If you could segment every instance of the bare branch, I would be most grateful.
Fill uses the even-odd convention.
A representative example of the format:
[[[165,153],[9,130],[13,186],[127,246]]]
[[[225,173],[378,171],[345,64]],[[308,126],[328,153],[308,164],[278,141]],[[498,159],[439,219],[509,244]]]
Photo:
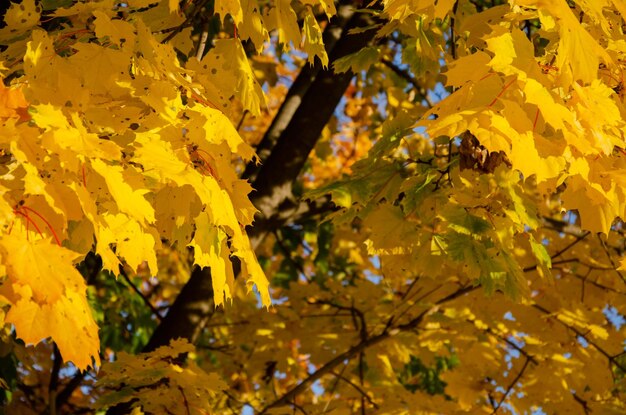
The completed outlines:
[[[580,236],[576,237],[576,239],[566,246],[551,256],[551,259],[554,259],[560,256],[567,251],[586,238],[591,232],[590,231],[586,231]]]
[[[622,274],[623,273],[616,268],[618,268],[611,255],[607,246],[605,242],[599,234],[598,233],[597,237],[612,266],[612,270],[614,270],[617,274],[624,284],[626,284],[626,277]]]
[[[535,365],[539,364],[537,360],[525,350],[516,344],[499,333],[495,332],[490,326],[485,329],[478,329],[493,336],[503,341],[512,348],[516,350],[532,363]],[[474,325],[475,320],[467,319],[466,321]]]
[[[133,291],[138,294],[144,303],[152,312],[159,321],[163,318],[157,309],[151,303],[147,297],[133,284],[128,275],[124,269],[122,265],[119,266],[120,271],[119,275],[121,275],[126,282]]]
[[[76,388],[80,386],[88,372],[84,371],[85,372],[78,372],[68,383],[57,395],[55,404],[57,409],[61,408],[65,404],[66,404]]]
[[[311,281],[311,280],[306,273],[302,264],[297,261],[292,257],[291,252],[284,244],[282,238],[279,234],[279,230],[275,230],[272,232],[275,237],[277,245],[282,252],[286,260],[302,275],[308,280],[306,281]]]
[[[57,406],[56,402],[58,385],[59,381],[59,374],[62,364],[62,358],[59,350],[56,344],[57,343],[53,343],[53,366],[52,366],[48,390],[48,402],[50,413],[50,415],[56,415],[57,411]]]
[[[575,393],[572,393],[572,395],[575,401],[581,405],[583,409],[585,414],[590,414],[591,412],[591,410],[588,405],[586,400],[585,400],[580,397]]]
[[[178,26],[173,29],[165,39],[163,39],[161,43],[166,43],[171,40],[185,28],[191,26],[194,19],[200,12],[208,2],[208,0],[202,0],[195,4],[193,9],[187,17],[185,21],[184,21]]]
[[[422,322],[426,315],[442,304],[455,299],[477,289],[478,285],[460,288],[447,296],[440,299],[431,306],[407,323],[397,326],[392,329],[385,328],[380,334],[363,339],[358,343],[329,361],[322,366],[276,400],[265,406],[259,413],[259,415],[265,414],[268,410],[289,404],[295,397],[306,389],[315,381],[332,372],[335,367],[347,361],[351,360],[360,353],[400,332],[413,330]]]
[[[424,87],[420,84],[418,80],[414,78],[412,74],[406,70],[399,67],[392,62],[388,59],[385,58],[380,61],[386,66],[393,72],[401,78],[408,82],[419,94],[422,99],[426,102],[429,108],[432,108],[434,105],[428,96],[428,93]]]
[[[584,333],[575,327],[568,324],[557,318],[555,320],[565,327],[572,331],[578,336],[584,339],[588,344],[592,346],[601,354],[606,357],[610,364],[614,365],[622,371],[626,372],[626,368],[619,362],[615,356],[610,354],[591,339],[587,337],[587,333]],[[547,315],[553,315],[555,314],[538,304],[533,304],[532,307],[538,310]]]
[[[330,373],[345,382],[351,386],[361,394],[375,409],[379,409],[379,405],[375,402],[373,400],[360,386],[351,381],[347,378],[341,373],[338,373],[334,371],[331,371]]]
[[[530,362],[530,359],[526,358],[524,363],[521,369],[516,376],[509,385],[506,390],[502,397],[490,415],[495,415],[506,399],[511,392],[516,383],[518,382],[524,373]]]

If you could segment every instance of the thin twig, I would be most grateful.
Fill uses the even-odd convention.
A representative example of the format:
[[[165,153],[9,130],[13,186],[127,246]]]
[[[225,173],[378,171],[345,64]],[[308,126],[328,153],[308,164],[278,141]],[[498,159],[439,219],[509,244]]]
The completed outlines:
[[[332,313],[324,314],[326,313],[313,314],[309,314],[301,315],[300,319],[301,318],[309,318],[330,317],[353,317],[353,313],[343,313],[335,312],[337,313]]]
[[[204,21],[201,35],[196,54],[196,58],[200,61],[203,57],[207,42],[209,33],[209,26],[208,21]]]
[[[572,276],[580,280],[584,283],[588,283],[596,287],[597,288],[611,292],[612,292],[619,295],[626,296],[626,293],[605,285],[592,280],[588,280],[586,276],[583,276],[578,274],[571,273],[566,275]]]
[[[56,401],[58,385],[59,378],[59,374],[62,364],[62,358],[59,350],[56,344],[57,343],[53,343],[53,365],[51,370],[51,374],[49,383],[48,392],[49,399],[48,400],[50,415],[56,415],[57,411]]]
[[[588,405],[586,400],[583,399],[579,397],[576,393],[572,393],[574,400],[582,406],[585,414],[590,414],[591,412],[591,410]]]
[[[503,341],[508,345],[516,350],[532,363],[535,365],[539,364],[537,360],[525,350],[513,342],[502,335],[494,331],[490,326],[485,329],[478,329],[493,336]],[[473,325],[476,320],[470,319],[465,320]]]
[[[419,81],[412,76],[408,71],[401,68],[396,65],[388,59],[385,58],[380,61],[386,66],[393,72],[401,78],[408,82],[420,95],[422,99],[426,102],[429,108],[432,108],[434,105],[428,96],[428,93],[422,85],[420,85]]]
[[[411,298],[415,295],[419,294],[420,290],[417,290],[414,295],[411,295],[411,297],[405,299],[404,303],[411,301],[407,308],[398,314],[395,314],[390,317],[386,326],[390,326],[393,321],[397,321],[401,318],[413,307],[420,304],[422,300],[429,296],[443,287],[443,284],[439,284],[439,285],[428,291],[422,295],[415,299]]]
[[[368,337],[366,340],[362,340],[358,343],[329,361],[308,376],[298,384],[285,393],[279,398],[268,404],[259,412],[259,415],[265,414],[271,409],[289,404],[295,397],[309,387],[309,385],[331,372],[336,366],[352,359],[363,351],[387,339],[400,332],[413,330],[418,326],[429,313],[442,304],[455,299],[478,289],[478,286],[466,286],[459,289],[435,302],[432,306],[408,322],[393,328],[385,328],[380,334]]]
[[[364,352],[362,351],[359,355],[358,372],[359,370],[359,380],[361,387],[364,385]],[[361,415],[365,415],[365,396],[366,395],[362,394],[361,399]]]
[[[564,259],[552,262],[552,265],[560,265],[570,263],[577,263],[591,270],[604,271],[615,271],[615,265],[611,266],[612,267],[606,266],[601,266],[593,265],[583,261],[578,258],[567,258],[569,259]],[[532,265],[534,266],[527,267],[523,269],[524,272],[528,272],[537,269],[538,264]]]
[[[555,320],[565,327],[572,331],[578,336],[584,339],[588,344],[592,346],[601,354],[606,357],[608,361],[624,372],[626,372],[626,368],[616,359],[615,355],[611,355],[594,341],[588,338],[586,333],[584,333],[580,330],[573,326],[559,319],[557,315]],[[533,304],[532,307],[540,311],[545,314],[551,316],[556,314],[553,313],[538,304]]]
[[[379,405],[375,402],[373,400],[367,393],[365,390],[364,390],[358,385],[351,381],[347,378],[341,373],[338,373],[334,371],[331,371],[330,373],[345,382],[351,386],[361,394],[375,409],[379,409]]]
[[[189,415],[191,414],[188,401],[184,392],[183,388],[180,386],[178,386],[178,388],[183,398],[183,403],[186,410],[186,414]]]
[[[307,275],[302,264],[297,261],[291,256],[291,252],[284,244],[281,236],[279,234],[277,229],[272,232],[275,237],[277,245],[282,252],[286,260],[295,267],[298,272],[304,276],[307,281],[311,281]]]
[[[551,256],[551,259],[554,259],[558,257],[567,251],[586,238],[591,232],[589,231],[585,231],[581,236],[577,236],[575,240]]]
[[[510,393],[515,385],[519,380],[522,376],[531,360],[526,357],[524,364],[521,369],[513,380],[509,385],[506,390],[504,394],[490,415],[495,415]]]
[[[159,311],[149,300],[132,282],[121,264],[119,268],[120,270],[120,274],[133,291],[138,294],[144,303],[152,312],[159,321],[163,318]]]
[[[290,403],[293,406],[294,410],[294,415],[296,409],[300,411],[305,415],[308,415],[308,413],[303,407],[299,405],[294,401]]]
[[[185,21],[184,21],[178,26],[173,30],[170,33],[165,39],[163,39],[161,43],[167,43],[183,30],[185,28],[190,26],[193,20],[206,4],[209,0],[202,0],[196,4],[194,8],[188,16]]]
[[[351,306],[345,306],[329,301],[322,300],[318,300],[314,302],[310,302],[310,304],[319,304],[328,305],[336,309],[350,312],[353,319],[353,323],[355,327],[355,330],[360,332],[361,339],[364,340],[368,338],[368,332],[365,318],[364,313],[353,305]],[[356,320],[356,316],[360,322],[360,326]]]
[[[241,320],[243,321],[227,322],[223,322],[217,323],[207,324],[203,326],[204,328],[215,327],[235,326],[240,325],[245,325],[251,323],[247,320]]]
[[[329,394],[330,398],[329,399],[326,403],[322,412],[323,414],[327,412],[328,408],[334,397],[335,393],[334,393],[338,385],[340,377],[346,369],[348,365],[347,362],[346,363],[339,374],[336,377],[335,381],[329,392],[331,392]],[[331,373],[335,374],[335,371]]]
[[[622,273],[616,268],[618,268],[612,257],[606,244],[602,239],[600,235],[599,234],[597,235],[599,242],[600,240],[601,245],[609,260],[612,266],[612,270],[614,270],[620,278],[625,285],[626,283],[626,279]]]
[[[240,119],[236,127],[236,130],[239,132],[243,124],[246,117],[249,112],[247,109],[245,109],[242,114]]]
[[[458,0],[454,2],[454,5],[451,12],[450,21],[451,19],[450,26],[450,43],[451,41],[450,47],[451,55],[453,60],[456,60],[457,56],[456,49],[456,30],[455,32],[456,15],[458,8],[459,1]]]

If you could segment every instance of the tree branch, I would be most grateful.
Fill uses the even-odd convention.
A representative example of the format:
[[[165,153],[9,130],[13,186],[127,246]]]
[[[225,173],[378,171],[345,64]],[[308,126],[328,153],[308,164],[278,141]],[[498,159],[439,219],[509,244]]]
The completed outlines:
[[[591,232],[590,231],[586,231],[581,235],[576,237],[576,239],[566,246],[552,255],[551,254],[551,259],[554,259],[560,256],[567,251],[586,238]]]
[[[160,313],[137,287],[133,284],[125,270],[121,264],[119,267],[119,273],[123,278],[132,290],[141,298],[144,303],[152,312],[160,322],[163,318]]]
[[[532,363],[535,365],[539,364],[537,360],[525,350],[513,342],[502,335],[494,331],[490,326],[485,329],[478,329],[493,336],[498,338],[506,343],[511,347],[516,350]],[[473,325],[476,320],[470,319],[465,320]]]
[[[595,342],[587,337],[587,335],[575,327],[568,324],[562,321],[557,317],[555,320],[565,327],[572,331],[578,336],[584,339],[588,344],[592,346],[601,354],[606,357],[610,364],[614,365],[622,371],[626,373],[626,368],[616,359],[615,355],[610,354]],[[538,310],[547,315],[553,315],[553,313],[538,304],[533,304],[532,307]]]
[[[57,410],[67,403],[72,394],[76,388],[80,386],[87,373],[86,371],[77,373],[57,395],[56,398],[56,402],[55,402]]]
[[[326,124],[343,96],[354,75],[350,72],[336,74],[330,68],[320,70],[281,135],[266,161],[259,171],[253,185],[255,191],[250,198],[260,212],[259,216],[270,221],[284,205],[294,206],[292,187],[293,182],[300,172]],[[355,52],[368,45],[375,35],[376,30],[369,30],[353,35],[346,34],[353,28],[369,28],[374,21],[373,15],[362,12],[353,15],[346,25],[341,37],[329,54],[329,68],[338,59]],[[252,240],[255,248],[261,240]]]
[[[330,373],[345,382],[351,386],[365,398],[375,409],[379,409],[379,405],[375,402],[373,400],[360,386],[351,381],[340,373],[334,372],[336,371],[331,371]]]
[[[59,374],[62,364],[62,358],[59,350],[56,344],[57,343],[53,343],[53,366],[52,366],[48,390],[48,402],[50,413],[50,415],[56,415],[57,411],[57,404],[56,406],[58,384],[59,382]]]
[[[390,60],[385,58],[380,61],[398,76],[403,79],[411,85],[420,96],[427,104],[429,108],[432,108],[434,105],[428,96],[426,89],[420,84],[418,80],[414,78],[412,74],[406,70],[399,67]]]
[[[305,64],[289,89],[282,104],[255,150],[263,165],[268,158],[274,147],[293,118],[297,110],[303,102],[305,96],[316,79],[322,68],[321,62],[317,59],[313,65]],[[353,0],[347,1],[343,0],[337,10],[337,15],[332,18],[323,33],[323,41],[327,52],[332,51],[337,42],[344,34],[345,26],[354,15],[356,7]],[[261,167],[256,162],[250,162],[243,171],[242,178],[254,181]]]
[[[472,286],[468,287],[462,287],[447,296],[440,299],[409,322],[398,326],[392,329],[386,328],[380,334],[363,339],[358,343],[329,361],[276,400],[265,406],[258,414],[261,415],[273,408],[283,406],[289,404],[295,397],[306,389],[311,384],[325,375],[332,372],[335,367],[344,362],[351,360],[360,353],[373,346],[395,335],[400,332],[413,330],[421,323],[426,315],[440,305],[453,300],[477,289],[477,287]]]
[[[506,399],[511,392],[516,383],[517,383],[524,373],[527,367],[530,362],[530,358],[526,358],[524,364],[521,369],[516,376],[509,385],[506,390],[502,397],[495,407],[491,414],[491,415],[495,415]]]
[[[161,43],[166,43],[173,39],[174,37],[184,29],[192,25],[192,23],[196,16],[208,2],[208,0],[202,0],[195,4],[193,9],[187,17],[185,21],[184,21],[178,26],[173,29],[165,39],[163,39]]]
[[[605,242],[601,237],[599,234],[597,236],[604,251],[612,266],[612,268],[622,281],[625,285],[626,283],[626,277],[622,274],[623,273],[616,268],[618,268],[615,262],[612,257],[610,252]]]

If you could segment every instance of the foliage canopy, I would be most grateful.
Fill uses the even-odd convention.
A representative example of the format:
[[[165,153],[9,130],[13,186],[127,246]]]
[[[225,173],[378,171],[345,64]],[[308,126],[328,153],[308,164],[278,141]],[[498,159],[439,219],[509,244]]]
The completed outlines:
[[[438,0],[333,1],[329,0],[132,0],[122,1],[24,0],[6,5],[0,43],[0,386],[7,413],[219,414],[625,413],[626,261],[626,117],[623,72],[626,60],[626,7],[621,0]]]

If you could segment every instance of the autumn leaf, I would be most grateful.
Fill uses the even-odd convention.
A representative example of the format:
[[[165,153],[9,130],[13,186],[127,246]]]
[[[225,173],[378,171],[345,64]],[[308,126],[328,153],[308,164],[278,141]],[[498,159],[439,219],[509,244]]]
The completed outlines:
[[[98,330],[85,296],[86,287],[82,277],[72,264],[79,258],[78,254],[45,240],[29,241],[23,236],[4,235],[0,242],[0,246],[10,285],[2,284],[2,295],[12,304],[6,316],[6,322],[14,324],[17,336],[27,344],[36,344],[49,337],[55,341],[64,359],[73,362],[79,369],[83,370],[100,364]]]

